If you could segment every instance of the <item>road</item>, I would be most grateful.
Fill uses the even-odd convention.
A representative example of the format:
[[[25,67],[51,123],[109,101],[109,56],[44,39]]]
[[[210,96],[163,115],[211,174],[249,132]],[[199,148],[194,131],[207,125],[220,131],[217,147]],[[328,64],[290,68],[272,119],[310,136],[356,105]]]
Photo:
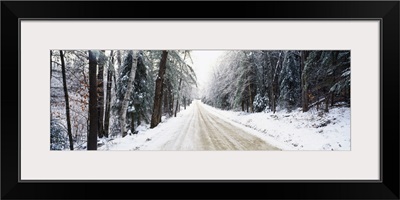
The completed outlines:
[[[263,140],[247,132],[243,129],[237,126],[235,126],[204,108],[201,102],[194,100],[191,106],[191,111],[186,117],[185,115],[184,123],[181,123],[181,127],[176,127],[178,131],[171,138],[161,145],[161,150],[280,150],[267,143]]]

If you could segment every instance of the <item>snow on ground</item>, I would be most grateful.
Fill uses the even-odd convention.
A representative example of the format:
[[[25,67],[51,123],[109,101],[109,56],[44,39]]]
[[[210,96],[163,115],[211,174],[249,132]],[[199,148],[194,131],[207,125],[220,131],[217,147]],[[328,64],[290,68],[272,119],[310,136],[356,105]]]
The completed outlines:
[[[135,129],[139,132],[137,134],[129,135],[123,138],[119,137],[109,141],[102,140],[104,145],[98,148],[98,150],[157,150],[160,146],[168,141],[174,134],[178,134],[179,129],[176,127],[182,127],[187,115],[190,114],[192,107],[188,105],[186,110],[181,106],[181,112],[177,113],[177,117],[173,117],[167,118],[163,116],[162,121],[156,128],[150,129],[150,125],[141,125]]]
[[[258,136],[275,146],[283,150],[350,150],[350,108],[343,107],[330,109],[329,113],[318,112],[314,110],[304,113],[299,109],[290,113],[283,111],[277,112],[274,114],[271,112],[251,113],[220,110],[204,104],[205,108],[219,116],[251,128],[257,131],[248,131]]]
[[[229,111],[220,110],[207,105],[203,104],[204,108],[235,126],[243,129],[251,134],[255,135],[266,141],[272,145],[284,150],[350,150],[350,108],[333,108],[328,113],[318,112],[314,110],[304,113],[299,109],[290,113],[283,111],[277,112],[274,114],[270,112],[252,113]],[[183,127],[186,120],[193,108],[189,105],[185,111],[182,107],[180,114],[179,112],[176,117],[167,118],[163,117],[161,123],[153,129],[149,129],[149,125],[142,125],[137,128],[139,134],[129,135],[123,138],[116,138],[112,140],[106,139],[102,140],[103,145],[97,149],[102,150],[157,150],[170,139],[180,132],[180,127]]]

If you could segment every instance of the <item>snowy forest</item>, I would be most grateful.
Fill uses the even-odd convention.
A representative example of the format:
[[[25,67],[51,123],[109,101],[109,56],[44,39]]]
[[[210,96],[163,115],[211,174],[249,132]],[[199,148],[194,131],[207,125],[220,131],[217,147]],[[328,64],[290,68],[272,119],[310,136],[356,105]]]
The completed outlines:
[[[50,55],[51,69],[51,149],[61,149],[68,148],[72,150],[81,148],[91,150],[97,149],[97,138],[118,136],[122,137],[135,133],[135,127],[142,123],[151,124],[152,129],[160,123],[162,114],[172,116],[178,112],[181,104],[185,107],[188,102],[193,98],[193,88],[196,88],[196,75],[189,64],[190,58],[189,51],[150,51],[116,50],[107,51],[103,50],[75,51],[52,50]]]
[[[314,106],[327,112],[329,111],[329,107],[337,106],[339,104],[344,104],[350,107],[350,51],[229,51],[220,63],[216,68],[209,83],[208,89],[203,98],[204,102],[215,107],[228,110],[241,108],[242,111],[251,112],[260,112],[268,109],[275,113],[277,109],[285,109],[289,111],[301,107],[303,112],[307,112],[309,108]]]
[[[273,50],[238,50],[220,51],[211,64],[207,66],[200,61],[210,61],[212,57],[202,56],[205,51],[183,50],[50,50],[50,150],[322,150],[350,150],[350,51]]]

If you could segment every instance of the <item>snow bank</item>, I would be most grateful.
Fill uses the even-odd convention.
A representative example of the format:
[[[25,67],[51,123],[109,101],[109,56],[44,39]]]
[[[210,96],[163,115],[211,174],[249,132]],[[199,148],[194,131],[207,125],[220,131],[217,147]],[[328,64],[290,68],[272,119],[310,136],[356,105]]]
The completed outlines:
[[[204,108],[228,122],[233,126],[239,127],[250,133],[283,150],[350,150],[351,141],[350,138],[350,108],[333,108],[328,113],[318,112],[314,110],[304,113],[300,109],[289,113],[281,111],[274,114],[269,112],[255,113],[250,113],[220,110],[204,104]],[[107,139],[102,139],[103,145],[97,150],[160,150],[161,146],[173,138],[180,131],[193,109],[193,106],[188,106],[186,110],[183,110],[174,117],[163,119],[161,123],[154,129],[150,129],[148,125],[142,125],[137,128],[138,133],[133,135],[129,135],[123,138]]]
[[[206,109],[222,118],[225,118],[257,131],[251,131],[249,132],[265,140],[271,144],[283,150],[350,150],[351,141],[350,138],[350,108],[333,108],[328,113],[318,112],[314,110],[304,113],[300,109],[289,113],[285,111],[276,112],[275,114],[267,112],[257,113],[251,113],[228,111],[217,109],[207,105],[203,104]]]
[[[141,125],[136,128],[137,134],[129,135],[125,136],[124,138],[118,137],[114,139],[103,139],[102,143],[105,144],[98,148],[98,150],[125,150],[129,151],[134,150],[159,150],[160,147],[170,139],[172,138],[174,134],[178,134],[180,129],[176,127],[182,127],[187,115],[191,112],[193,106],[187,106],[186,110],[182,107],[180,112],[177,113],[177,117],[173,117],[167,118],[164,115],[162,118],[162,122],[158,126],[153,129],[150,129],[150,125]]]

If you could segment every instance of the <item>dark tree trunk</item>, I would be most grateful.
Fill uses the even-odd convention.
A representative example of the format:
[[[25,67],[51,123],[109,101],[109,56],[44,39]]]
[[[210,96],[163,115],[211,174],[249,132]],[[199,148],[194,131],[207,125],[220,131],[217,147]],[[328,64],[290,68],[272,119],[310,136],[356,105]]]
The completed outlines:
[[[184,108],[186,111],[186,97],[184,95],[183,98]]]
[[[271,101],[270,99],[271,103],[272,109],[271,109],[274,114],[276,111],[275,98],[274,85],[273,87],[274,83],[272,83],[271,90]]]
[[[103,121],[104,111],[104,95],[103,84],[104,68],[104,64],[102,63],[100,63],[98,67],[99,68],[97,80],[97,84],[98,100],[98,135],[101,139],[103,137],[104,133]]]
[[[134,133],[135,129],[134,127],[135,117],[134,118],[135,113],[133,112],[131,112],[131,128],[130,126],[131,130],[131,133]]]
[[[111,95],[112,81],[113,73],[112,66],[114,63],[113,55],[113,51],[111,51],[110,58],[111,56],[111,61],[108,67],[107,78],[107,83],[106,102],[105,114],[104,125],[104,136],[107,137],[108,137],[109,133],[109,123],[110,119],[111,103]]]
[[[164,95],[163,94],[164,98],[163,96],[164,99],[163,104],[163,111],[164,115],[166,113],[168,113],[169,103],[168,104],[169,97],[169,93],[168,88],[169,88],[167,83],[166,82],[168,82],[168,79],[165,79],[165,82],[163,85],[164,89],[163,91]]]
[[[244,112],[245,111],[244,106],[244,100],[242,100],[241,103],[242,111]]]
[[[333,52],[332,53],[333,58],[332,61],[333,59],[332,65],[335,66],[337,66],[337,53],[339,52],[335,51]],[[337,67],[335,67],[333,70],[333,76],[332,74],[333,78],[331,79],[333,79],[331,85],[334,84],[335,84],[336,80]],[[334,106],[334,92],[331,92],[331,101],[330,99],[331,106]]]
[[[176,109],[175,107],[174,117],[176,117],[178,111],[179,103],[179,94],[178,97],[176,101],[176,107],[175,105]]]
[[[346,89],[345,90],[346,101],[350,106],[350,100],[351,102],[350,97],[350,87],[349,87]]]
[[[304,71],[305,61],[307,56],[307,52],[305,51],[301,51],[301,65],[300,63],[301,71],[301,85],[302,103],[302,108],[303,112],[307,112],[309,108],[308,107],[308,102],[307,87],[307,83],[305,69]]]
[[[158,76],[156,79],[156,85],[154,99],[153,114],[152,112],[151,124],[150,128],[154,128],[155,127],[160,123],[161,115],[161,110],[163,91],[163,83],[164,75],[166,70],[166,66],[168,53],[165,49],[162,53],[159,70]]]
[[[325,98],[325,107],[324,112],[329,112],[329,107],[328,109],[329,105],[329,93],[328,93]]]
[[[73,139],[71,129],[70,112],[69,99],[67,86],[66,79],[66,74],[64,56],[63,51],[60,50],[61,65],[62,69],[62,73],[63,85],[64,93],[66,108],[67,127],[67,134],[68,132],[70,150],[74,150],[73,143]]]
[[[164,99],[164,107],[163,112],[164,114],[168,114],[168,116],[173,116],[174,104],[174,95],[172,92],[173,88],[169,78],[166,78],[164,82],[166,83],[163,85],[167,87],[163,89],[164,93],[163,92]],[[160,116],[160,122],[161,120],[161,114]]]
[[[140,126],[141,125],[141,121],[142,109],[141,108],[137,110],[137,126]],[[137,105],[138,109],[140,105]]]
[[[87,149],[90,150],[97,150],[97,140],[98,124],[97,97],[97,79],[96,81],[97,62],[96,58],[92,51],[89,51],[89,116],[90,120],[89,131],[87,139]]]
[[[182,77],[179,81],[178,91],[176,105],[174,116],[175,117],[176,117],[179,107],[179,97],[180,99],[179,95],[181,87],[182,79]]]
[[[169,117],[173,116],[174,104],[174,97],[173,90],[171,82],[168,82],[168,98],[169,96],[168,102],[168,106],[167,111]]]
[[[169,109],[169,116],[173,116],[174,104],[174,94],[171,93],[170,98],[171,98],[169,102],[170,102]]]
[[[249,97],[250,111],[253,113],[254,112],[253,103],[252,95],[251,88],[252,90],[251,85],[250,83],[249,86]]]
[[[249,101],[250,100],[246,99],[246,109],[248,113],[249,111]]]

